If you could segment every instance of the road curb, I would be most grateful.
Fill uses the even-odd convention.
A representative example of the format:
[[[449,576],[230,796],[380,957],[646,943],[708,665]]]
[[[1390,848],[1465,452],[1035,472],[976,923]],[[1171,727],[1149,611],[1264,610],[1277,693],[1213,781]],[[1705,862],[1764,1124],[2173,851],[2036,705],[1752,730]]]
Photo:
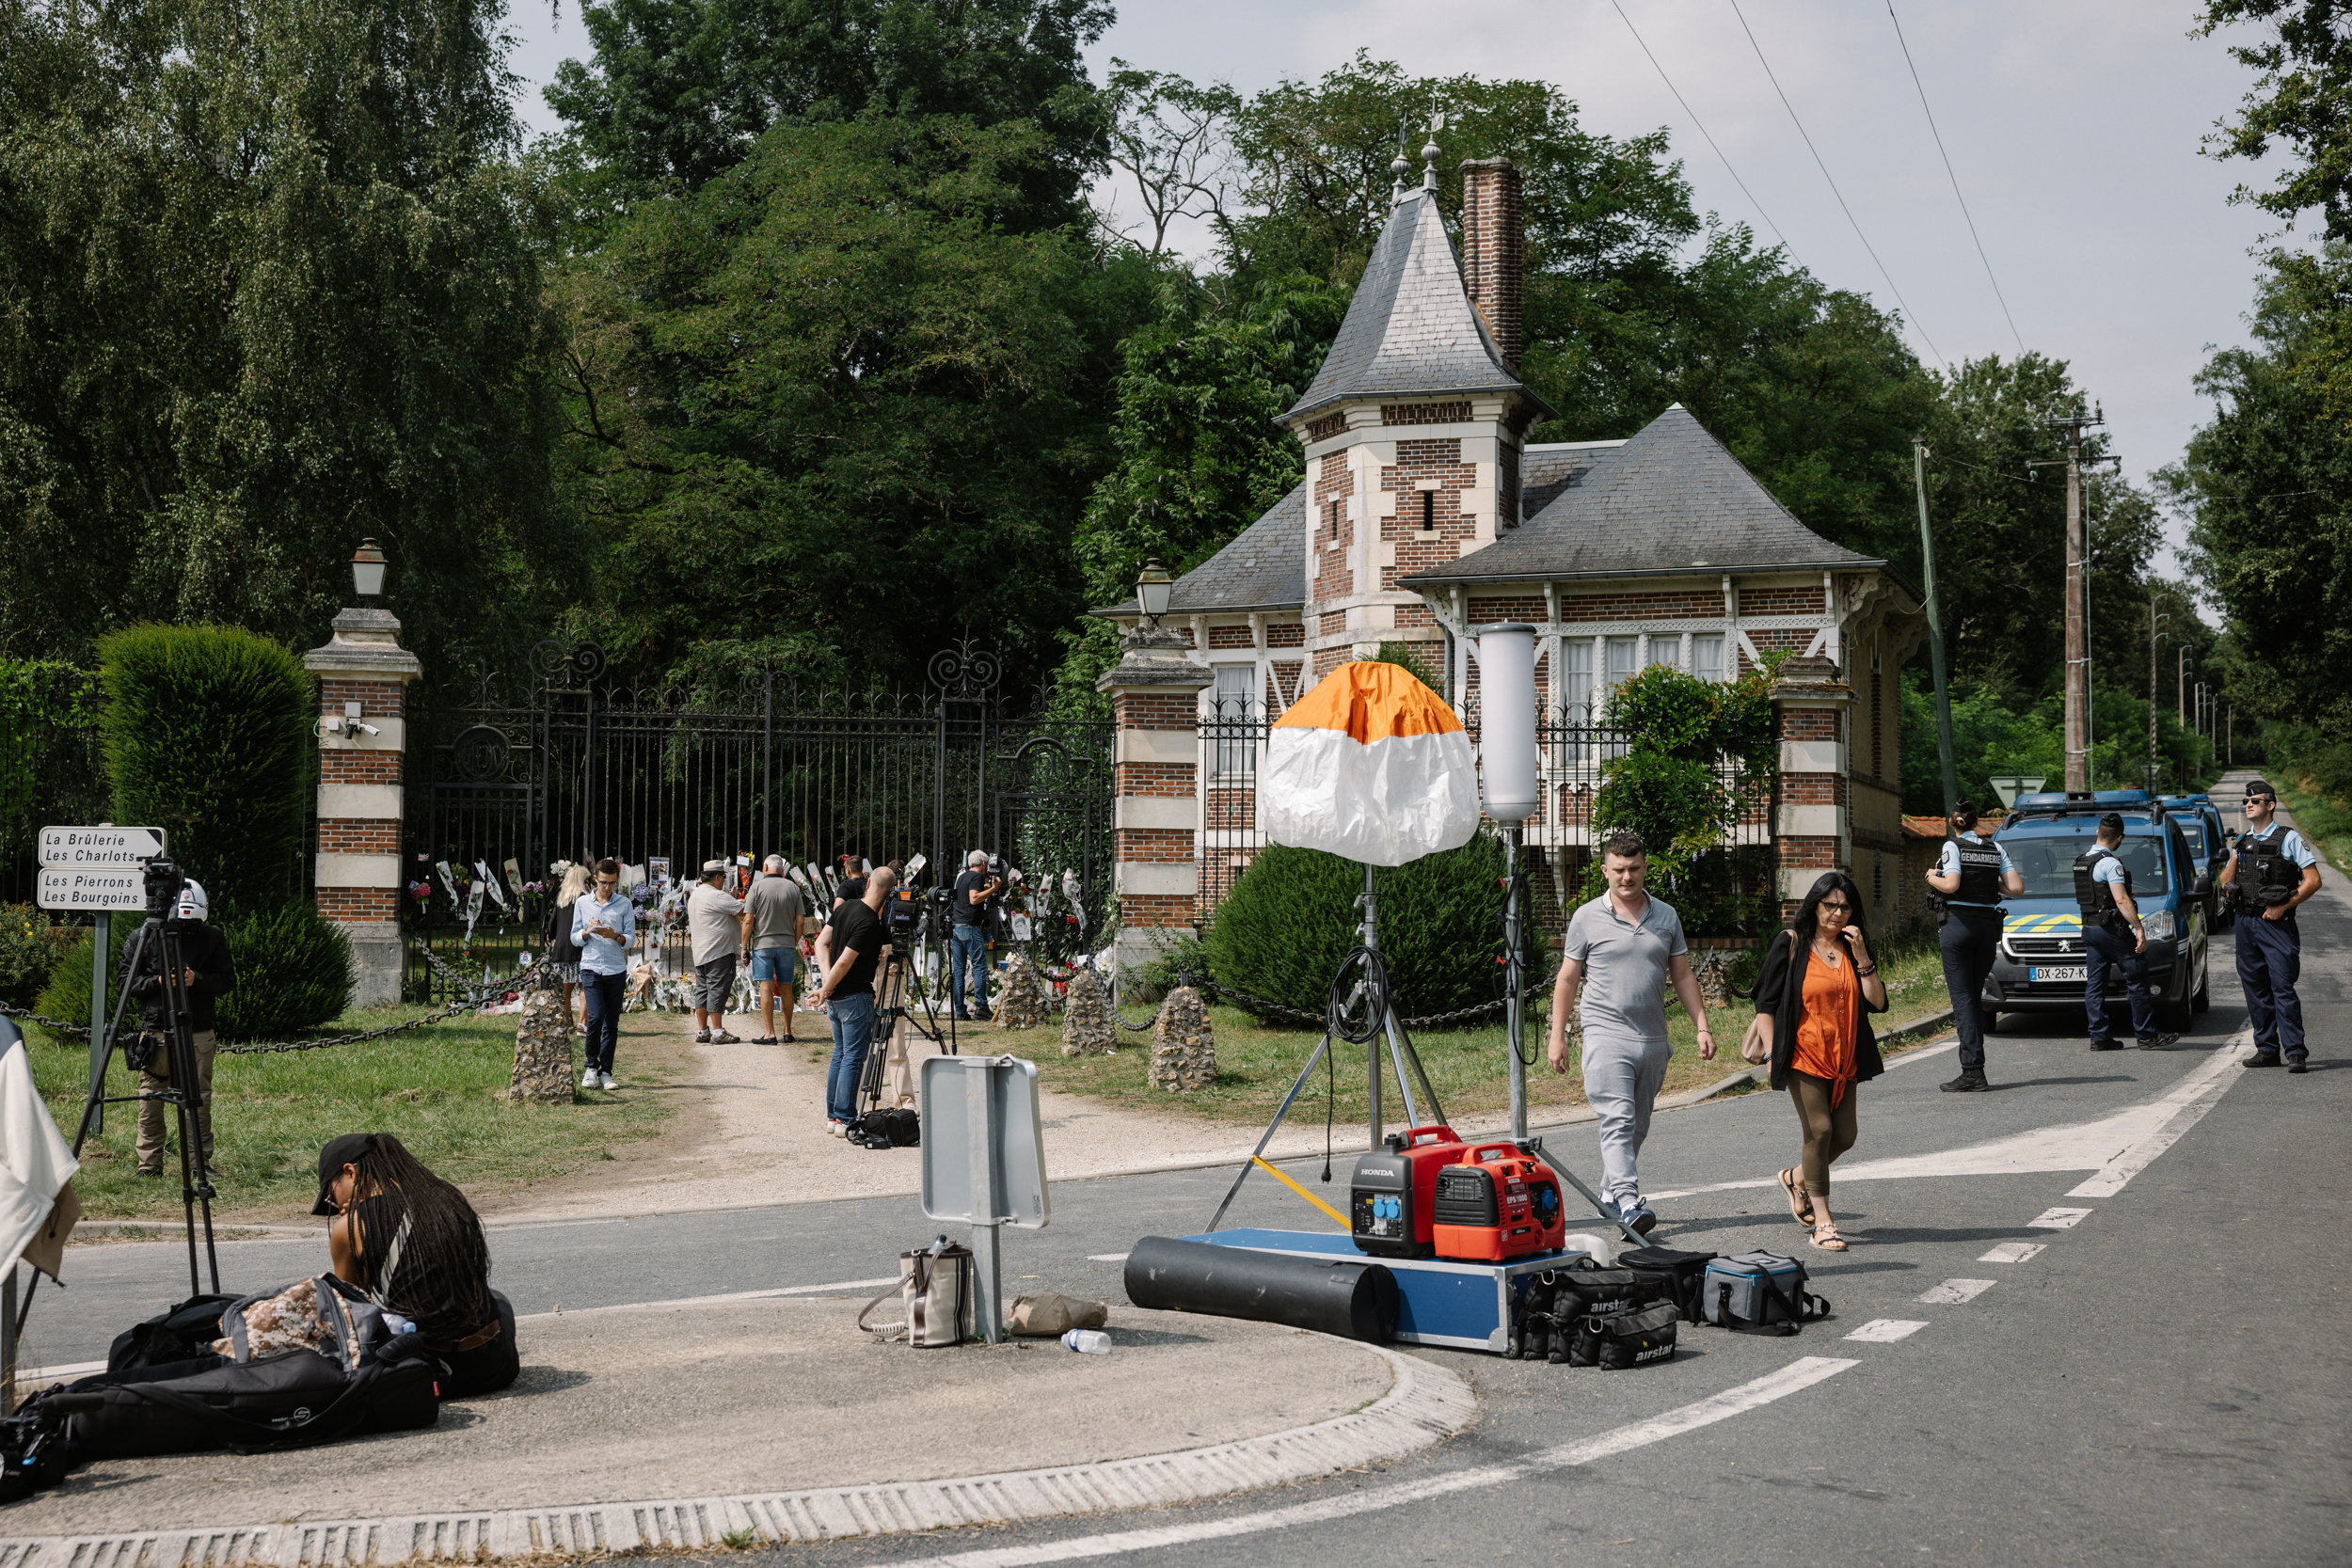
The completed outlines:
[[[208,1568],[335,1568],[664,1550],[719,1550],[748,1536],[765,1544],[793,1544],[1179,1504],[1310,1479],[1403,1457],[1463,1431],[1475,1414],[1475,1396],[1465,1381],[1440,1366],[1380,1347],[1366,1346],[1390,1363],[1395,1381],[1390,1392],[1359,1411],[1310,1425],[1193,1449],[1083,1465],[944,1480],[728,1496],[560,1505],[405,1516],[0,1539],[0,1568],[85,1568],[90,1564],[199,1563]]]

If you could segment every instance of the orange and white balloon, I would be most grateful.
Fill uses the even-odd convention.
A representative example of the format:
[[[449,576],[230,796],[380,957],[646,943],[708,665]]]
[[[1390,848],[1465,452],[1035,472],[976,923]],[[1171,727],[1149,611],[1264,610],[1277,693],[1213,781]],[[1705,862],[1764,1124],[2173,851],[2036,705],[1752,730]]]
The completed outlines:
[[[1469,842],[1481,820],[1478,777],[1469,736],[1453,709],[1410,673],[1391,663],[1354,661],[1343,664],[1288,709],[1270,730],[1257,797],[1258,818],[1269,839],[1279,844],[1322,849],[1368,864],[1393,866]]]

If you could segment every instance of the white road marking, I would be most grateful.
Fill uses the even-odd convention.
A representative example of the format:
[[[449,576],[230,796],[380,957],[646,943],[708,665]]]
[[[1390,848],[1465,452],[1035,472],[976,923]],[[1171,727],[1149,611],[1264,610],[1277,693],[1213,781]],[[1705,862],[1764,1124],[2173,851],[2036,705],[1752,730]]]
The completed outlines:
[[[1095,1255],[1089,1255],[1088,1260],[1106,1262],[1118,1262],[1126,1260],[1130,1255],[1125,1252],[1112,1254]]]
[[[2107,1197],[2121,1192],[2130,1180],[2157,1158],[2208,1113],[2237,1078],[2237,1046],[2251,1043],[2250,1031],[2245,1031],[2155,1104],[2166,1113],[2164,1120],[2111,1157],[2094,1175],[2065,1195],[2074,1197]]]
[[[1898,1341],[1929,1325],[1925,1322],[1880,1319],[1869,1322],[1844,1337],[1847,1340],[1872,1343],[1888,1343]]]
[[[2027,1223],[2030,1227],[2056,1229],[2072,1228],[2090,1213],[2092,1210],[2066,1207],[2052,1207]]]
[[[1666,1440],[1775,1402],[1859,1364],[1851,1359],[1807,1356],[1778,1371],[1694,1403],[1577,1442],[1544,1450],[1518,1463],[1483,1466],[1258,1513],[1019,1546],[998,1547],[897,1561],[929,1563],[937,1568],[1020,1568],[1176,1546],[1331,1522],[1377,1510],[1406,1506],[1457,1493],[1493,1487],[1598,1460]]]
[[[2022,1262],[2029,1259],[2046,1248],[2046,1243],[2013,1242],[1998,1244],[1976,1259],[1981,1262],[2003,1263]]]
[[[1957,1304],[1971,1301],[1997,1283],[1988,1279],[1950,1278],[1924,1293],[1916,1299],[1924,1304]]]
[[[17,1378],[21,1389],[31,1390],[34,1386],[58,1381],[68,1381],[107,1370],[107,1363],[103,1360],[47,1367],[19,1369]]]
[[[628,1311],[665,1307],[693,1307],[773,1298],[833,1294],[873,1290],[900,1282],[897,1275],[867,1279],[816,1285],[770,1289],[711,1295],[576,1308],[569,1312],[557,1311],[517,1316],[518,1323],[556,1316],[581,1316],[593,1313]]]

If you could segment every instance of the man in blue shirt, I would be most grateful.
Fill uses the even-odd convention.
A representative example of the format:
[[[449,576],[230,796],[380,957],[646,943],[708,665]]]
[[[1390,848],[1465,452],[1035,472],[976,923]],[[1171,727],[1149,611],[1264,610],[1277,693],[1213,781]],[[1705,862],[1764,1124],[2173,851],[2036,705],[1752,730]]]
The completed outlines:
[[[2235,959],[2254,1037],[2255,1053],[2242,1064],[2249,1068],[2278,1066],[2283,1058],[2291,1074],[2306,1071],[2307,1045],[2298,995],[2300,937],[2295,911],[2316,893],[2322,883],[2315,852],[2300,833],[2276,822],[2277,794],[2268,782],[2256,778],[2246,785],[2245,809],[2248,825],[2219,879],[2235,909]]]
[[[581,952],[580,972],[585,1015],[585,1066],[580,1083],[583,1088],[616,1088],[612,1073],[627,972],[627,950],[635,934],[635,911],[632,902],[618,891],[619,865],[609,857],[597,863],[592,890],[575,901],[572,937]]]
[[[2077,863],[2077,889],[2086,963],[2085,1005],[2091,1051],[2121,1049],[2106,1016],[2106,977],[2110,967],[2122,971],[2137,1045],[2141,1049],[2159,1049],[2178,1037],[2158,1033],[2154,1023],[2154,1002],[2148,984],[2144,958],[2146,941],[2141,916],[2133,898],[2129,874],[2119,854],[2125,827],[2121,814],[2109,812],[2097,824],[2095,847]],[[2080,879],[2087,876],[2090,887],[2083,889]]]
[[[1952,834],[1946,842],[1937,867],[1925,879],[1944,898],[1945,913],[1939,935],[1942,961],[1959,1038],[1960,1075],[1939,1086],[1947,1092],[1979,1092],[1991,1087],[1986,1078],[1981,994],[1996,958],[2003,913],[1999,906],[2000,896],[2023,895],[2023,881],[2005,848],[1976,832],[1979,816],[1974,807],[1963,800],[1953,807],[1948,817]]]

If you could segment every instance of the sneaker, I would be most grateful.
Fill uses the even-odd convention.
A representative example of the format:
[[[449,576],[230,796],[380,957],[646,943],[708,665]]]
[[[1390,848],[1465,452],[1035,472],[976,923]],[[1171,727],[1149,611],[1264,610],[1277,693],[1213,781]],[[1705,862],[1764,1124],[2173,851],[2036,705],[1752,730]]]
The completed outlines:
[[[604,1090],[610,1091],[617,1088],[617,1085],[612,1074],[608,1072],[601,1072],[599,1076],[600,1087]]]
[[[709,1043],[717,1044],[729,1043],[740,1043],[739,1038],[723,1028],[711,1033],[708,1037]]]
[[[985,1022],[993,1021],[993,1012],[986,1010],[981,1010],[970,1015],[970,1021]]]
[[[2089,1049],[2094,1052],[2115,1051],[2123,1048],[2121,1041],[2110,1037],[2091,1040],[2089,1044]]]
[[[1658,1219],[1654,1212],[1638,1205],[1625,1212],[1625,1218],[1634,1230],[1646,1237],[1656,1227]]]
[[[1943,1092],[1980,1092],[1988,1090],[1991,1086],[1982,1069],[1963,1069],[1957,1077],[1939,1085]]]
[[[846,1137],[847,1130],[845,1123],[829,1120],[827,1124],[827,1131],[830,1135],[837,1137]]]
[[[2287,1071],[2293,1075],[2300,1075],[2306,1073],[2307,1069],[2305,1056],[2296,1056],[2287,1059]]]
[[[2241,1066],[2249,1069],[2261,1068],[2271,1068],[2280,1066],[2281,1058],[2278,1053],[2258,1051],[2241,1062]]]
[[[2176,1043],[2181,1037],[2177,1032],[2165,1032],[2148,1039],[2138,1040],[2137,1048],[2143,1050],[2159,1050],[2168,1049]]]
[[[583,1072],[580,1082],[580,1087],[592,1089],[598,1087],[598,1074],[594,1068],[590,1067]]]
[[[699,1044],[710,1043],[712,1037],[710,1032],[707,1030],[698,1030],[693,1037],[693,1042]]]

